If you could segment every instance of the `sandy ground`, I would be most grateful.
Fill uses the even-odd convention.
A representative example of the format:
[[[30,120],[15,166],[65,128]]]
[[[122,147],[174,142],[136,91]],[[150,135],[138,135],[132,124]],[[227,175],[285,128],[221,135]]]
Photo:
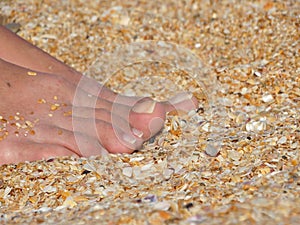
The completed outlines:
[[[232,0],[218,1],[192,0],[137,1],[99,1],[1,0],[0,5],[1,23],[7,24],[21,36],[78,70],[104,83],[117,91],[132,95],[149,95],[158,99],[164,99],[177,91],[190,90],[202,101],[198,111],[186,115],[170,114],[167,119],[165,129],[156,138],[145,144],[142,150],[130,155],[116,155],[79,159],[67,158],[0,166],[0,224],[266,224],[299,224],[300,218],[299,122],[300,114],[300,68],[299,45],[300,1],[238,1]]]

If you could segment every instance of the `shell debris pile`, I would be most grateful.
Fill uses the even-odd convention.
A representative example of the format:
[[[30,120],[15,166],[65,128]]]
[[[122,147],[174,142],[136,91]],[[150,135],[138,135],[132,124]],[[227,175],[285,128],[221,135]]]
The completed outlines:
[[[102,53],[112,52],[120,46],[146,40],[171,42],[189,49],[208,67],[210,76],[217,78],[220,85],[214,97],[224,110],[212,116],[200,108],[187,114],[175,113],[168,115],[164,130],[144,145],[142,150],[130,155],[112,155],[87,158],[63,158],[13,165],[0,166],[0,224],[201,224],[300,224],[300,171],[299,167],[300,115],[300,46],[299,42],[300,2],[291,0],[281,1],[261,0],[248,1],[226,0],[222,1],[190,0],[123,1],[119,0],[106,1],[82,0],[71,1],[7,0],[0,2],[1,21],[20,25],[16,33],[84,74]],[[148,95],[161,100],[179,91],[189,90],[191,84],[185,79],[186,71],[175,70],[168,65],[144,62],[124,68],[106,84],[111,88],[129,95]],[[220,117],[224,126],[221,149],[206,141],[210,138],[215,138],[214,131],[219,130],[212,122]],[[204,96],[195,84],[192,91],[200,98]],[[101,74],[88,74],[98,79]],[[164,77],[163,81],[152,74]]]

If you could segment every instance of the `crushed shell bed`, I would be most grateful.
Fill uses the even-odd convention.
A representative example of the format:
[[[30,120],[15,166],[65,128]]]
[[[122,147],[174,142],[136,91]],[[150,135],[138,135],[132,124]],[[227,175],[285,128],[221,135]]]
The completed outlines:
[[[169,53],[160,55],[157,62],[145,60],[123,66],[106,81],[106,85],[115,90],[130,95],[150,96],[159,100],[166,99],[178,91],[191,90],[200,100],[199,110],[184,114],[169,114],[163,131],[144,145],[142,150],[130,155],[112,155],[87,158],[64,158],[0,166],[0,224],[201,224],[299,224],[300,218],[299,120],[300,116],[300,46],[299,42],[300,2],[291,0],[281,1],[239,1],[235,0],[213,1],[172,0],[140,1],[136,0],[128,1],[115,0],[109,1],[73,1],[5,0],[0,2],[0,21],[21,36],[74,68],[102,82],[105,80],[105,71],[111,72],[101,63],[102,59],[117,67],[127,60],[126,53],[118,50],[137,42],[151,41],[161,47],[163,43],[173,43],[173,48],[168,48],[176,58],[170,63]],[[187,60],[185,67],[177,66],[181,53],[174,45],[187,49],[201,61],[202,66],[196,75],[187,70],[197,62]],[[218,82],[218,89],[208,85]],[[137,58],[141,52],[134,48]],[[119,59],[112,53],[119,51]]]

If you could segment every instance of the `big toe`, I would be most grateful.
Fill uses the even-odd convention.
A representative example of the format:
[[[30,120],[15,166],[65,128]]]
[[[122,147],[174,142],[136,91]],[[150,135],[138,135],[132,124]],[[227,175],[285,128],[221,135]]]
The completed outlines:
[[[161,103],[157,102],[154,101],[148,98],[145,98],[140,101],[133,106],[130,113],[130,118],[129,118],[131,126],[140,131],[142,131],[143,135],[140,135],[142,139],[146,140],[150,138],[156,134],[163,128],[165,119],[166,117],[166,112],[165,105]]]

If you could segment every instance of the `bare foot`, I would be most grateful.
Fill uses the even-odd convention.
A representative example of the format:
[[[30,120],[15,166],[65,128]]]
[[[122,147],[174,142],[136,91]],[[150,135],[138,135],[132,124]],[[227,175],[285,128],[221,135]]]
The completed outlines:
[[[197,103],[195,98],[186,93],[180,94],[168,102],[159,103],[147,98],[129,97],[118,95],[89,78],[81,76],[80,82],[76,85],[61,76],[35,71],[21,67],[0,59],[0,95],[2,99],[0,103],[0,164],[9,163],[15,163],[27,160],[28,161],[60,156],[85,156],[98,155],[109,152],[114,153],[130,153],[140,148],[144,142],[161,130],[164,124],[166,112],[173,109],[188,110],[195,108]]]
[[[148,98],[130,97],[119,95],[102,86],[92,79],[83,76],[78,72],[1,26],[0,27],[0,95],[2,99],[0,103],[0,164],[21,162],[27,160],[29,161],[58,156],[86,156],[97,155],[109,152],[114,153],[130,153],[141,147],[143,143],[158,132],[163,127],[166,111],[177,109],[188,111],[195,108],[197,104],[196,99],[187,93],[179,94],[167,102],[159,103]]]

